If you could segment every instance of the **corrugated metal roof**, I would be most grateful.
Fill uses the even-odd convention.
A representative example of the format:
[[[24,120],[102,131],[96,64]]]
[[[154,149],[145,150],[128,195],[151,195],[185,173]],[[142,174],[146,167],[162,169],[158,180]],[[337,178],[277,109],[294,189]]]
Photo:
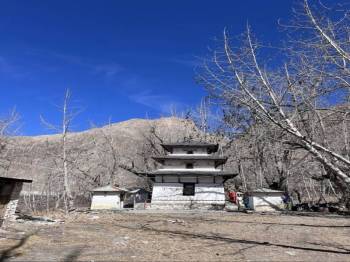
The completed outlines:
[[[124,188],[110,185],[106,185],[108,186],[99,187],[92,190],[94,192],[126,192],[132,194],[134,194],[145,189],[141,188],[134,188],[136,187],[130,188]]]
[[[249,192],[255,193],[253,192],[262,193],[284,193],[284,191],[270,189],[268,188],[260,188],[258,189],[252,190]]]
[[[124,188],[116,187],[118,186],[106,185],[108,186],[99,187],[92,190],[94,192],[128,192],[128,190]]]

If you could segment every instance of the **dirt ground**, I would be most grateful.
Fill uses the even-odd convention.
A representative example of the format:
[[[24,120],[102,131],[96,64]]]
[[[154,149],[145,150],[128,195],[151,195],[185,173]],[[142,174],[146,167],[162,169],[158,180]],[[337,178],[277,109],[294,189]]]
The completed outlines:
[[[115,213],[74,213],[64,218],[64,222],[50,224],[37,222],[14,223],[7,229],[13,231],[24,231],[29,237],[22,240],[8,239],[0,239],[0,251],[2,255],[0,261],[5,258],[11,261],[105,261],[221,261],[225,260],[262,261],[350,261],[350,218],[335,216],[317,216],[313,217],[277,214],[253,214],[221,212],[171,212],[130,211]]]

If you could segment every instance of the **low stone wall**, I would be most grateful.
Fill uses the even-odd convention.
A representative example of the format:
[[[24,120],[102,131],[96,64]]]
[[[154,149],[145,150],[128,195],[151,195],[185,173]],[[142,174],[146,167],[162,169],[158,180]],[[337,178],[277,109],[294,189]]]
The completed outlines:
[[[57,201],[59,196],[55,196],[51,195],[51,196],[42,195],[26,193],[20,196],[18,204],[17,210],[21,212],[44,211],[48,210],[46,209],[52,210],[56,209],[56,207],[60,209],[64,209],[64,203],[62,199],[59,202],[57,207]],[[90,197],[80,195],[75,197],[74,202],[74,208],[89,208],[91,204],[91,200]]]

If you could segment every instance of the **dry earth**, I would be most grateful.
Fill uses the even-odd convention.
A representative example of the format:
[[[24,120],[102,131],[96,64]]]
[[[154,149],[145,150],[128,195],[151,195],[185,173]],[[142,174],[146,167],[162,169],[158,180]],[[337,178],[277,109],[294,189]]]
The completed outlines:
[[[166,213],[146,211],[130,211],[117,213],[74,213],[65,218],[64,223],[54,223],[50,225],[35,222],[15,223],[8,229],[24,231],[28,234],[33,233],[26,241],[0,239],[0,250],[12,261],[82,261],[100,261],[104,260],[123,261],[221,261],[225,260],[276,261],[350,261],[350,222],[349,218],[337,216],[315,216],[315,217],[275,214],[270,215],[220,212],[178,212]],[[15,245],[21,246],[11,251],[6,251]]]

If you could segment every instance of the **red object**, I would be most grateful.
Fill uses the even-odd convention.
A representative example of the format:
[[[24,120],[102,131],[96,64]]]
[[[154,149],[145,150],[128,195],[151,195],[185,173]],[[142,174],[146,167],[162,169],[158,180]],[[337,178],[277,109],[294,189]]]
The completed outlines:
[[[237,193],[235,192],[229,192],[228,195],[231,202],[237,204]]]

